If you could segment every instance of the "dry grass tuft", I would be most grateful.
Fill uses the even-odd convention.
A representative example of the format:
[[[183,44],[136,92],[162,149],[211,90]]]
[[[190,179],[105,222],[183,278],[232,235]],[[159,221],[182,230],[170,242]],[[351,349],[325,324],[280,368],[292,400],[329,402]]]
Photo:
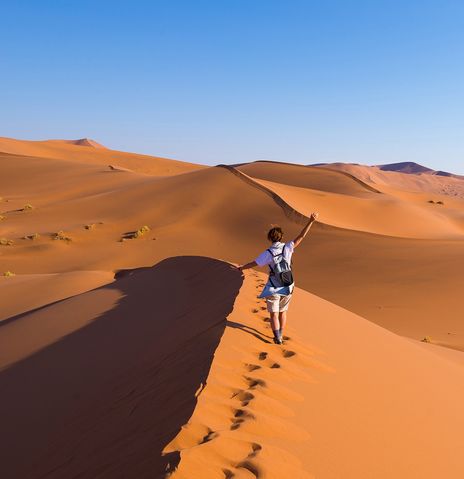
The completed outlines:
[[[131,239],[135,239],[140,238],[148,232],[151,230],[148,226],[145,225],[138,229],[138,230],[126,233],[122,236],[121,241],[123,241]]]
[[[72,238],[64,233],[65,232],[61,230],[53,234],[52,237],[55,240],[59,240],[69,242],[73,241],[72,240]]]
[[[34,206],[30,204],[26,204],[22,209],[22,211],[26,211],[33,210],[34,208]]]
[[[15,273],[14,273],[10,271],[5,271],[3,274],[3,276],[8,277],[15,276]]]
[[[6,238],[0,238],[0,245],[3,246],[10,246],[14,244],[14,241]]]

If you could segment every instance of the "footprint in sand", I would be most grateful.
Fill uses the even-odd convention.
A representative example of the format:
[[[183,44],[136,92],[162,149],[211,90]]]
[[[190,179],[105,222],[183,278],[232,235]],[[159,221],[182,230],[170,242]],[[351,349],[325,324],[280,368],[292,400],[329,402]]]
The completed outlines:
[[[255,389],[258,387],[266,387],[266,383],[264,380],[256,378],[246,377],[245,378],[248,384],[248,388],[251,389]]]
[[[219,436],[219,433],[216,432],[208,428],[208,432],[202,439],[199,443],[199,444],[203,444],[208,442],[214,439]]]
[[[257,456],[262,449],[262,445],[255,443],[251,443],[251,451],[245,459],[241,462],[236,465],[236,469],[240,469],[240,468],[248,470],[252,475],[257,478],[261,477],[261,469],[255,464],[251,461]]]
[[[254,420],[255,416],[249,412],[243,409],[238,409],[234,410],[234,415],[232,419],[232,424],[230,428],[231,430],[235,430],[239,428],[246,420]]]
[[[281,368],[281,365],[280,364],[269,359],[268,363],[271,363],[265,365],[272,369],[277,369]],[[260,361],[264,361],[268,359],[268,353],[266,352],[261,352],[258,354],[258,358]]]
[[[261,368],[261,366],[254,364],[246,364],[245,367],[247,370],[247,371],[251,372]]]
[[[224,474],[224,478],[227,479],[233,479],[234,476],[233,472],[228,469],[222,469],[222,471]]]
[[[241,402],[241,407],[245,407],[249,405],[249,403],[256,397],[250,392],[245,390],[241,390],[236,393],[231,397],[236,398]]]
[[[292,357],[296,355],[296,352],[289,350],[283,350],[283,352],[282,353],[284,358],[288,358]]]

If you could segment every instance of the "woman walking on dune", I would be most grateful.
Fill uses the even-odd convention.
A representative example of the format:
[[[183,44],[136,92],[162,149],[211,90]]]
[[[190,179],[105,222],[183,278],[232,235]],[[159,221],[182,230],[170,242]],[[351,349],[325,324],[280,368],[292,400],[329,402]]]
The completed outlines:
[[[283,330],[285,327],[287,319],[287,312],[294,288],[294,282],[291,268],[294,249],[298,247],[309,231],[312,225],[318,217],[318,213],[312,213],[308,222],[299,234],[295,239],[286,243],[281,242],[283,235],[283,231],[279,226],[275,226],[269,230],[267,237],[272,245],[262,253],[253,261],[239,267],[240,271],[258,266],[269,266],[269,275],[268,280],[259,298],[266,298],[267,308],[270,314],[270,321],[274,336],[274,342],[277,344],[282,344]]]

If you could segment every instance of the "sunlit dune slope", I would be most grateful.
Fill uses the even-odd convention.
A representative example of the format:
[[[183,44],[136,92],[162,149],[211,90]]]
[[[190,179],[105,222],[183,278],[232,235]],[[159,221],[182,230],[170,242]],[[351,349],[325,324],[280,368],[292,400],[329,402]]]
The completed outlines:
[[[0,277],[0,295],[1,299],[0,321],[9,318],[15,317],[20,314],[69,297],[74,296],[108,283],[112,282],[114,274],[110,272],[98,271],[71,271],[66,273],[21,275],[10,277]],[[19,342],[24,342],[29,333],[27,331],[24,338]]]
[[[245,262],[255,258],[267,245],[266,234],[270,224],[281,224],[289,240],[301,230],[301,218],[294,214],[294,210],[255,183],[243,179],[224,168],[208,168],[176,176],[157,178],[129,172],[112,171],[99,166],[21,157],[10,157],[9,161],[0,161],[0,214],[6,217],[0,224],[0,236],[15,242],[10,246],[0,246],[0,272],[9,270],[17,274],[53,273],[80,270],[107,271],[148,265],[170,256],[189,254],[210,256],[236,262]],[[464,284],[464,243],[460,240],[406,239],[379,235],[316,223],[310,235],[295,254],[295,272],[298,285],[303,288],[402,334],[418,339],[428,336],[437,343],[464,350],[464,330],[460,297]],[[123,240],[145,225],[151,228],[137,239]],[[35,171],[40,181],[28,179],[28,171]],[[364,188],[346,176],[338,175],[360,188]],[[51,239],[62,230],[65,239]],[[41,235],[35,239],[21,239],[35,233]],[[29,202],[35,209],[20,211]],[[40,177],[40,161],[46,166]],[[366,190],[366,195],[383,196]]]
[[[256,294],[265,277],[251,273],[247,277],[230,315],[204,390],[200,396],[193,416],[166,450],[180,452],[180,463],[174,479],[229,477],[279,479],[283,477],[332,479],[347,478],[408,479],[412,477],[459,479],[464,472],[459,452],[464,445],[461,430],[464,425],[464,414],[460,405],[464,397],[464,372],[463,368],[330,303],[301,290],[296,290],[288,330],[290,338],[283,347],[272,344],[270,330]]]
[[[92,140],[85,139],[79,140],[59,140],[37,141],[18,140],[0,137],[0,152],[32,157],[49,158],[73,161],[95,165],[112,165],[151,175],[164,176],[182,173],[203,168],[203,166],[180,161],[107,149]]]
[[[320,191],[329,192],[365,198],[372,198],[377,191],[357,178],[349,174],[328,169],[276,162],[260,161],[252,163],[238,165],[237,169],[254,178],[294,186],[308,188]]]
[[[383,191],[385,186],[389,192],[391,188],[404,191],[408,191],[428,194],[430,200],[446,202],[450,197],[464,199],[464,178],[458,176],[445,176],[434,174],[420,174],[406,173],[394,171],[382,170],[379,167],[338,163],[323,165],[324,169],[328,168],[337,171],[342,171],[352,175],[372,186]]]

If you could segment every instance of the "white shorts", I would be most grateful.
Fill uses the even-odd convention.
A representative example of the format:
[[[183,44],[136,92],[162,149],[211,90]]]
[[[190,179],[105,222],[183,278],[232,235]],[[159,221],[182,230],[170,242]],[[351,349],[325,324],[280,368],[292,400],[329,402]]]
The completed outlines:
[[[267,310],[270,312],[282,312],[287,311],[290,301],[292,297],[292,294],[284,296],[276,294],[265,297],[266,298]]]

